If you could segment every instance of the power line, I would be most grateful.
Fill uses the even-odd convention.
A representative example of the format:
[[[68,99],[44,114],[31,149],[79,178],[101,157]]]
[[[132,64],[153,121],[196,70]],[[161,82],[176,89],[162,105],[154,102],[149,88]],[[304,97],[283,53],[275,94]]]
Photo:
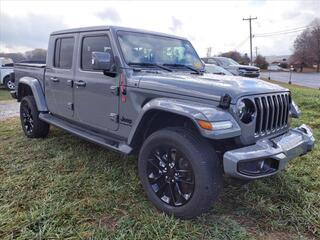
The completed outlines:
[[[243,46],[249,39],[249,37],[247,37],[235,47],[235,51],[236,50]]]
[[[254,35],[254,37],[266,37],[271,36],[284,34],[288,34],[302,31],[307,29],[311,27],[302,27],[298,28],[290,29],[278,31],[277,32],[263,33],[259,34],[259,33]]]
[[[250,63],[252,66],[252,37],[253,39],[252,30],[252,26],[251,24],[252,20],[256,20],[257,18],[258,17],[252,18],[251,19],[251,15],[249,18],[243,18],[244,21],[249,21],[250,38]]]

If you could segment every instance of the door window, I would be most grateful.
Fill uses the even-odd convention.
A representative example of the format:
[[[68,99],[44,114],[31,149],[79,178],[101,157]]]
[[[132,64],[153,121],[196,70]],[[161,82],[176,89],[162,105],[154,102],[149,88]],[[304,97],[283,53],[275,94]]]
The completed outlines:
[[[71,69],[72,65],[73,56],[74,44],[74,38],[60,38],[56,40],[55,48],[54,63],[54,67],[59,68],[67,69]]]
[[[92,52],[110,52],[112,55],[111,50],[111,48],[109,39],[107,35],[101,35],[99,36],[92,36],[84,37],[82,43],[81,64],[81,68],[84,70],[89,71],[93,71],[92,66]]]

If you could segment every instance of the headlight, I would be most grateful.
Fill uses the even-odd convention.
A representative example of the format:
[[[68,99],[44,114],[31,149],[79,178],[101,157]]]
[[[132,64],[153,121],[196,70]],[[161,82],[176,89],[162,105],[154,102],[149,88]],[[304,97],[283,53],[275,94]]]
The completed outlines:
[[[237,107],[238,114],[241,121],[246,124],[250,123],[254,118],[255,114],[255,106],[253,102],[249,99],[246,98],[239,101]]]

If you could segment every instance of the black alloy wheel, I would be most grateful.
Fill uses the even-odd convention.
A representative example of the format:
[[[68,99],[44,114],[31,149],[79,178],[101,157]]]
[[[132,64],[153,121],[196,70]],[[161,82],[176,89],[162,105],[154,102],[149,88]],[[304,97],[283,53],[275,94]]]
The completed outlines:
[[[147,172],[149,183],[151,187],[158,197],[165,203],[175,207],[177,206],[181,206],[187,203],[193,195],[195,183],[194,174],[190,162],[187,158],[183,153],[173,146],[168,145],[164,145],[162,148],[158,148],[152,151],[148,159],[147,168]]]
[[[27,135],[31,135],[33,132],[34,127],[34,123],[31,111],[31,109],[26,102],[23,102],[21,105],[21,113],[23,126],[27,134]]]
[[[43,138],[47,136],[49,131],[49,124],[41,120],[39,117],[40,112],[38,111],[37,106],[35,100],[33,96],[26,96],[22,98],[20,106],[20,115],[21,125],[24,132],[27,137],[32,138]]]
[[[157,131],[148,136],[141,148],[139,154],[139,162],[138,167],[141,183],[150,201],[154,204],[156,208],[170,215],[185,219],[196,217],[209,210],[214,200],[216,200],[223,186],[222,169],[221,160],[207,140],[197,133],[181,127],[168,127]]]

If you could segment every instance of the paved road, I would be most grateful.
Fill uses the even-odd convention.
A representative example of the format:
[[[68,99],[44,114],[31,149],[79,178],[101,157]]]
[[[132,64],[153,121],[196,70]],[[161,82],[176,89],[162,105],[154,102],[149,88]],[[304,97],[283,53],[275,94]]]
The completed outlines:
[[[300,73],[292,72],[291,82],[294,84],[318,89],[320,88],[320,73]],[[283,82],[288,83],[290,78],[290,72],[261,72],[260,76],[264,78],[268,78],[270,73],[270,76],[271,80],[274,80]]]
[[[19,103],[18,103],[14,100],[9,100],[7,101],[0,101],[0,121],[7,119],[7,118],[19,116]]]

